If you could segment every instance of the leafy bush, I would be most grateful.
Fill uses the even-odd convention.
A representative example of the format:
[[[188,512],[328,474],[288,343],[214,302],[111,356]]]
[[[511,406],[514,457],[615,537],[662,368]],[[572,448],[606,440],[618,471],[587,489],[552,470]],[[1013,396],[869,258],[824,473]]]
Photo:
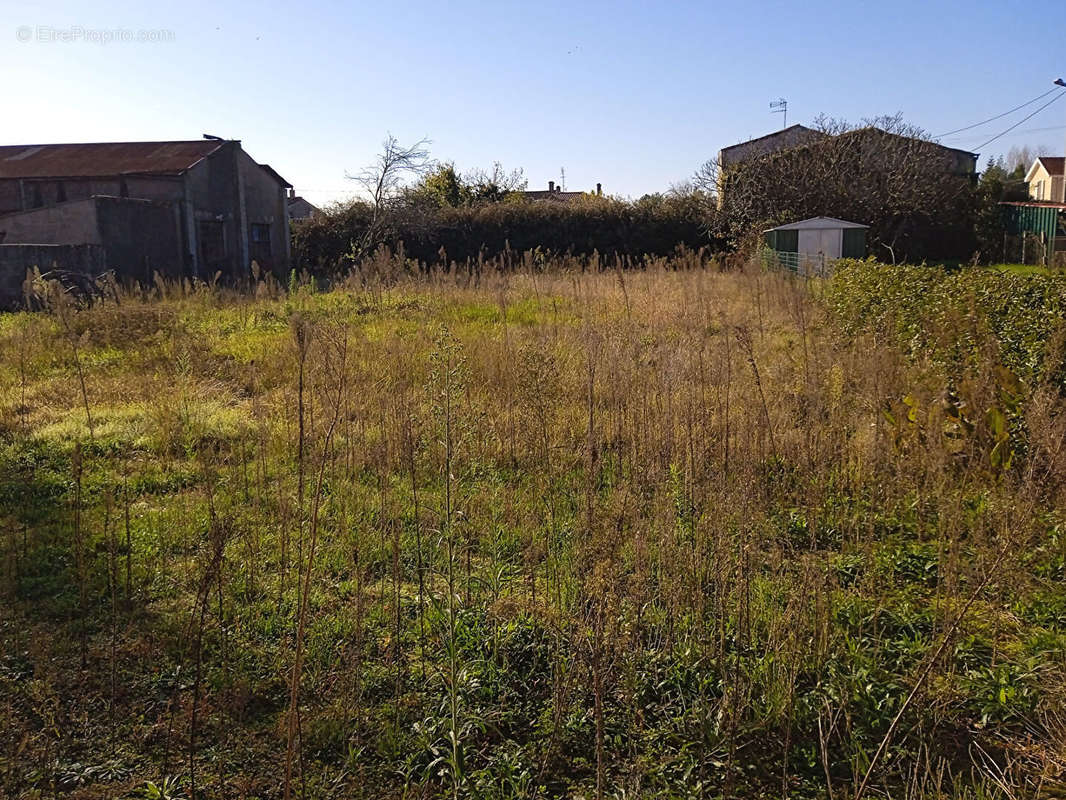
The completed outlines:
[[[952,271],[930,266],[890,266],[870,260],[839,262],[827,292],[829,306],[846,335],[868,333],[893,339],[913,356],[925,356],[949,370],[953,376],[984,364],[990,347],[997,362],[1029,385],[1046,380],[1066,389],[1066,375],[1059,344],[1066,331],[1066,274],[1013,274],[974,268]]]

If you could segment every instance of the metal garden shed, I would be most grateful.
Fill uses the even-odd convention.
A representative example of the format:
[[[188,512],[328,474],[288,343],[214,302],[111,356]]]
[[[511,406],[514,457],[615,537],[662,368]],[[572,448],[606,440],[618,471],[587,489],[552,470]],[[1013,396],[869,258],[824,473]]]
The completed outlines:
[[[776,227],[765,232],[767,245],[773,250],[785,253],[796,253],[805,257],[820,256],[826,261],[842,258],[863,258],[866,254],[866,233],[868,225],[822,216]]]

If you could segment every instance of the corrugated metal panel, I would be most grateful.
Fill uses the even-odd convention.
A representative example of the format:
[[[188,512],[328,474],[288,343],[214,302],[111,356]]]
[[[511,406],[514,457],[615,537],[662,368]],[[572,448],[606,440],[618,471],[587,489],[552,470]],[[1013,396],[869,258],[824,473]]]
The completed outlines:
[[[1054,236],[1060,209],[1051,206],[1029,205],[1006,205],[1008,231],[1014,234],[1027,233],[1043,233],[1049,236]]]
[[[1052,257],[1061,209],[1053,205],[1023,204],[1005,204],[1005,210],[1007,231],[1013,235],[1032,234],[1040,236],[1046,246],[1048,260]]]
[[[816,228],[814,229],[803,229],[796,231],[798,238],[798,252],[805,255],[819,255],[826,259],[836,259],[840,257],[841,251],[842,230],[831,228]],[[788,231],[782,231],[778,234],[788,233]]]

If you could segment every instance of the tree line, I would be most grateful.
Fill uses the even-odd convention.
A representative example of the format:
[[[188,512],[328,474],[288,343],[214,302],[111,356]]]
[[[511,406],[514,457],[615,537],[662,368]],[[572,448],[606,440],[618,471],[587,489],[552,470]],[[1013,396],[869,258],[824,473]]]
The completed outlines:
[[[314,272],[347,271],[383,247],[402,251],[417,264],[459,264],[523,253],[639,258],[669,254],[680,247],[711,252],[745,249],[757,243],[764,229],[814,216],[833,216],[870,225],[869,255],[894,262],[996,261],[1003,259],[1004,227],[999,202],[1024,196],[1020,178],[1028,154],[1013,151],[1005,158],[993,160],[980,178],[965,164],[966,152],[943,147],[897,115],[850,123],[819,116],[813,127],[824,135],[814,142],[744,161],[724,170],[714,158],[698,169],[692,179],[665,192],[629,199],[588,194],[557,199],[530,198],[522,169],[506,169],[497,161],[491,169],[460,172],[453,163],[432,161],[426,139],[406,147],[389,135],[376,162],[352,177],[364,190],[364,198],[333,206],[314,219],[294,225],[293,250],[298,267]]]
[[[708,198],[691,187],[629,200],[590,194],[554,199],[531,199],[526,193],[527,182],[521,169],[506,169],[498,161],[490,168],[460,173],[453,163],[431,161],[426,140],[405,147],[389,135],[375,164],[350,177],[364,189],[365,198],[336,205],[317,217],[294,226],[293,247],[297,265],[312,272],[345,271],[372,256],[380,248],[402,251],[416,263],[467,263],[531,251],[544,260],[553,255],[628,257],[671,254],[679,247],[694,249],[717,244],[707,225]]]

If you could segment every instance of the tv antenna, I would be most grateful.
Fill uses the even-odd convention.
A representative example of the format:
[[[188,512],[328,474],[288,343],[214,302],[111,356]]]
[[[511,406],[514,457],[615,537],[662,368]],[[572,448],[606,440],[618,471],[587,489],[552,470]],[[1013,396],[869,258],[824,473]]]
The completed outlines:
[[[782,128],[787,127],[787,100],[784,98],[779,98],[778,100],[769,102],[771,113],[783,113],[783,123]]]

